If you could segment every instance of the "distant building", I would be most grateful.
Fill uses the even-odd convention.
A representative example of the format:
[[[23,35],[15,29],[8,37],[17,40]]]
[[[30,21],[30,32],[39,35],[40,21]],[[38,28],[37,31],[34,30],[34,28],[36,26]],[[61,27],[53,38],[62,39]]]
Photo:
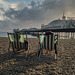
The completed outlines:
[[[28,30],[37,30],[37,28],[31,28]]]
[[[75,28],[75,17],[68,17],[64,16],[64,12],[63,15],[62,19],[58,19],[51,22],[47,25],[43,25],[42,24],[41,29],[59,29],[62,28],[60,29],[67,28]]]
[[[19,27],[18,29],[13,29],[13,32],[15,32],[19,31]]]

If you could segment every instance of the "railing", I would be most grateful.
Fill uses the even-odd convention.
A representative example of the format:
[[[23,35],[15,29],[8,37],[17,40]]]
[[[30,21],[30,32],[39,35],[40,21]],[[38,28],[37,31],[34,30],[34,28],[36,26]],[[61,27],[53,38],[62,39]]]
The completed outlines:
[[[75,32],[55,32],[55,34],[58,34],[58,39],[75,39]]]

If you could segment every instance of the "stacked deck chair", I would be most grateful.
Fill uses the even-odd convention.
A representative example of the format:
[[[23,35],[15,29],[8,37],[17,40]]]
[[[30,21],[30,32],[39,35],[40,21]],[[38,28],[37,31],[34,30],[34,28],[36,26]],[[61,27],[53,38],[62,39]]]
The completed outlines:
[[[50,30],[49,32],[47,32],[44,34],[39,34],[39,45],[40,49],[39,49],[37,54],[38,58],[41,58],[42,53],[43,55],[43,50],[47,50],[46,51],[45,55],[46,54],[48,53],[49,50],[49,52],[53,50],[55,50],[55,59],[58,59],[56,58],[57,54],[57,49],[58,39],[58,35],[54,35]]]
[[[8,33],[9,43],[8,53],[8,57],[11,57],[10,49],[10,45],[12,47],[12,51],[13,53],[11,54],[15,54],[13,56],[17,55],[18,54],[22,51],[23,52],[24,50],[24,57],[27,57],[28,53],[28,45],[27,38],[25,42],[24,38],[24,34],[20,33]],[[26,36],[27,36],[27,35],[26,34]]]

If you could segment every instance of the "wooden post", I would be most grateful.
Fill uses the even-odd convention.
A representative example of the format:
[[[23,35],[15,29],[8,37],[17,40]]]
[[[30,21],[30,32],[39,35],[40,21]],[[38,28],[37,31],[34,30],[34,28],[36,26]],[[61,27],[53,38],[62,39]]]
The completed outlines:
[[[60,31],[59,33],[59,40],[60,38]]]
[[[75,31],[74,33],[74,40],[75,38]]]
[[[68,33],[68,40],[69,38],[69,31]]]
[[[27,32],[26,35],[26,40],[28,40],[27,37]]]
[[[72,38],[72,31],[71,33],[71,40]]]
[[[74,38],[74,31],[73,33],[73,40]]]
[[[63,40],[64,38],[64,32],[62,32],[63,34]]]

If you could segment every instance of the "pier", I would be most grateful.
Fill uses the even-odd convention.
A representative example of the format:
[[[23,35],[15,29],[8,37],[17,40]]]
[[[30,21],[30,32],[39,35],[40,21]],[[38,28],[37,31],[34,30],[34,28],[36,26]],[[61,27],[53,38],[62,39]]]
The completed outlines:
[[[67,28],[68,29],[64,28],[66,29],[43,29],[31,30],[19,30],[14,32],[21,33],[26,33],[34,36],[38,36],[39,33],[45,33],[47,31],[51,31],[55,33],[56,34],[58,34],[58,38],[61,39],[75,39],[75,28],[69,28],[71,29]]]

